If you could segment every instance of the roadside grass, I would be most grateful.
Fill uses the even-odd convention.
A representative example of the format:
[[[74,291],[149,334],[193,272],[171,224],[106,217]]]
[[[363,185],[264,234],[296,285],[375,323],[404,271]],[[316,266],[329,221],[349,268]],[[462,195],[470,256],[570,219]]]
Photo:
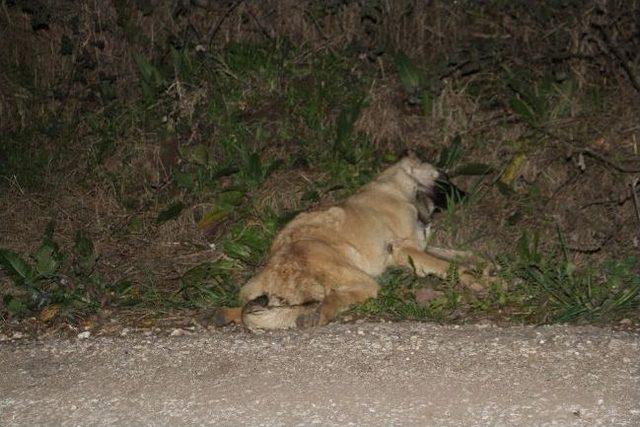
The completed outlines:
[[[13,286],[11,289],[3,289],[2,301],[8,313],[19,318],[31,313],[39,311],[41,320],[46,321],[58,316],[69,319],[80,317],[96,310],[99,306],[99,299],[102,298],[107,284],[94,270],[97,260],[92,241],[84,232],[78,231],[72,248],[61,249],[53,239],[53,223],[45,231],[40,246],[26,259],[9,249],[0,249],[0,264],[11,278]]]
[[[391,268],[382,275],[378,281],[381,287],[377,298],[354,307],[351,312],[358,315],[383,318],[396,321],[404,320],[437,321],[450,321],[455,319],[457,310],[462,300],[462,292],[455,289],[455,278],[453,277],[446,281],[442,281],[432,277],[418,278],[409,269]],[[430,297],[422,301],[415,295],[426,289]]]
[[[558,232],[558,248],[555,253],[545,254],[539,252],[537,236],[531,237],[524,232],[517,244],[516,256],[502,256],[497,262],[503,267],[499,275],[512,285],[513,293],[520,301],[525,319],[543,323],[585,321],[589,322],[598,321],[602,322],[619,320],[633,313],[639,307],[640,285],[637,260],[633,258],[618,260],[607,259],[599,265],[578,267],[570,259],[563,236]]]
[[[261,265],[275,233],[297,213],[324,201],[337,201],[349,195],[400,155],[388,145],[375,144],[371,137],[355,130],[355,124],[369,102],[368,91],[379,75],[375,66],[366,67],[357,77],[351,72],[361,61],[349,52],[326,51],[311,56],[283,38],[266,43],[237,42],[213,53],[169,48],[167,54],[151,57],[135,54],[139,95],[119,100],[107,80],[97,89],[101,113],[88,112],[62,126],[52,117],[7,137],[0,174],[29,189],[43,185],[43,176],[54,176],[69,155],[87,166],[77,180],[87,188],[95,183],[110,188],[127,222],[118,232],[125,236],[159,236],[161,227],[180,221],[197,206],[203,207],[194,218],[195,225],[215,249],[217,257],[188,265],[170,282],[158,272],[133,265],[144,279],[109,279],[99,271],[100,257],[87,233],[78,230],[74,244],[61,248],[54,240],[53,228],[48,228],[38,249],[26,257],[8,249],[0,250],[0,262],[12,285],[2,290],[2,318],[23,318],[37,313],[42,321],[79,319],[104,307],[125,307],[151,311],[236,305],[239,286]],[[380,296],[353,309],[355,314],[401,320],[457,321],[462,318],[495,317],[527,322],[616,321],[638,308],[640,284],[635,260],[606,260],[594,268],[574,265],[560,234],[558,250],[543,249],[529,236],[524,218],[532,218],[546,201],[537,185],[522,184],[522,171],[532,153],[549,142],[554,123],[580,111],[601,108],[598,96],[580,91],[572,76],[533,75],[524,67],[503,68],[497,77],[454,88],[469,98],[496,91],[526,130],[518,140],[505,142],[506,153],[493,162],[473,161],[474,136],[466,129],[450,138],[430,160],[455,179],[466,179],[465,196],[448,195],[437,221],[443,235],[463,250],[484,238],[482,226],[469,232],[468,219],[489,194],[518,207],[506,221],[523,233],[512,252],[491,254],[499,267],[498,280],[480,297],[457,287],[454,275],[444,281],[431,278],[415,278],[409,270],[393,269],[382,275]],[[402,91],[403,105],[421,117],[432,117],[444,89],[429,64],[418,64],[399,51],[393,59],[395,78]],[[304,173],[308,180],[303,189],[282,188],[272,182],[292,171]],[[290,194],[287,210],[261,198],[264,190]],[[38,150],[32,141],[34,135],[55,139],[55,150]]]

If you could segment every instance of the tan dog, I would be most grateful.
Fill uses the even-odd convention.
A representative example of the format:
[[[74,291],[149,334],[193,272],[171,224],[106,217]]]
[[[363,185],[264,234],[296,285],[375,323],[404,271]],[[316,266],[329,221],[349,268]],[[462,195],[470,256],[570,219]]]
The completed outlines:
[[[418,191],[430,192],[439,173],[432,165],[420,162],[416,157],[409,156],[385,170],[371,182],[336,207],[300,214],[277,235],[264,268],[240,290],[241,309],[231,309],[225,313],[228,321],[241,316],[242,323],[251,330],[280,329],[324,325],[351,306],[377,296],[379,286],[375,278],[391,266],[411,266],[419,276],[431,275],[446,277],[454,257],[471,258],[467,253],[427,247],[425,227],[418,219],[416,196]],[[458,274],[461,283],[468,286],[477,286],[475,278],[461,269]]]

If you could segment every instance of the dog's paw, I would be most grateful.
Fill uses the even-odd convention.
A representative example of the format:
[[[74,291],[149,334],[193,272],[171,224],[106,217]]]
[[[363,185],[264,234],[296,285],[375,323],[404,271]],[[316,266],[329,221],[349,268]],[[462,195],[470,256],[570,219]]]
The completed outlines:
[[[237,324],[241,323],[241,308],[237,307],[228,308],[214,308],[209,311],[199,319],[205,324],[212,324],[217,327],[221,327],[233,323]]]
[[[320,305],[318,307],[312,310],[305,311],[296,318],[296,326],[299,328],[307,328],[317,326],[319,325],[321,320]]]

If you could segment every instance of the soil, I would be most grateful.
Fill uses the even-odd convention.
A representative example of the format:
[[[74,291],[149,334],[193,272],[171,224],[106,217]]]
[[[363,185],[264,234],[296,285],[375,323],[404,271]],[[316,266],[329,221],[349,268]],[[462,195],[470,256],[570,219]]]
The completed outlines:
[[[411,323],[336,324],[306,331],[285,331],[255,335],[233,328],[194,332],[182,329],[141,333],[123,331],[120,337],[94,337],[84,333],[73,339],[48,338],[16,341],[5,336],[0,344],[0,424],[5,426],[22,425],[203,425],[456,425],[571,425],[640,426],[640,334],[636,331],[616,331],[606,328],[558,326],[501,328],[490,325],[445,326]]]

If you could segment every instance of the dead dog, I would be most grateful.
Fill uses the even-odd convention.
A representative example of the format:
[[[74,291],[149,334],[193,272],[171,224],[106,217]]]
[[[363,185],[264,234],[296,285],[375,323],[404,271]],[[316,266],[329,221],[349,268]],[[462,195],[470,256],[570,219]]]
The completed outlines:
[[[427,202],[440,172],[430,164],[409,155],[380,173],[375,179],[337,206],[298,215],[280,231],[272,245],[265,266],[240,289],[241,308],[224,310],[223,323],[240,320],[249,330],[262,330],[307,327],[326,324],[353,305],[377,296],[379,288],[375,278],[391,266],[403,266],[412,268],[418,276],[433,275],[446,279],[453,260],[463,263],[473,262],[474,258],[468,253],[427,246],[427,235],[424,224],[433,209],[417,201],[417,194],[426,195]],[[479,280],[466,269],[458,266],[458,278],[463,285],[476,289],[481,286]]]

